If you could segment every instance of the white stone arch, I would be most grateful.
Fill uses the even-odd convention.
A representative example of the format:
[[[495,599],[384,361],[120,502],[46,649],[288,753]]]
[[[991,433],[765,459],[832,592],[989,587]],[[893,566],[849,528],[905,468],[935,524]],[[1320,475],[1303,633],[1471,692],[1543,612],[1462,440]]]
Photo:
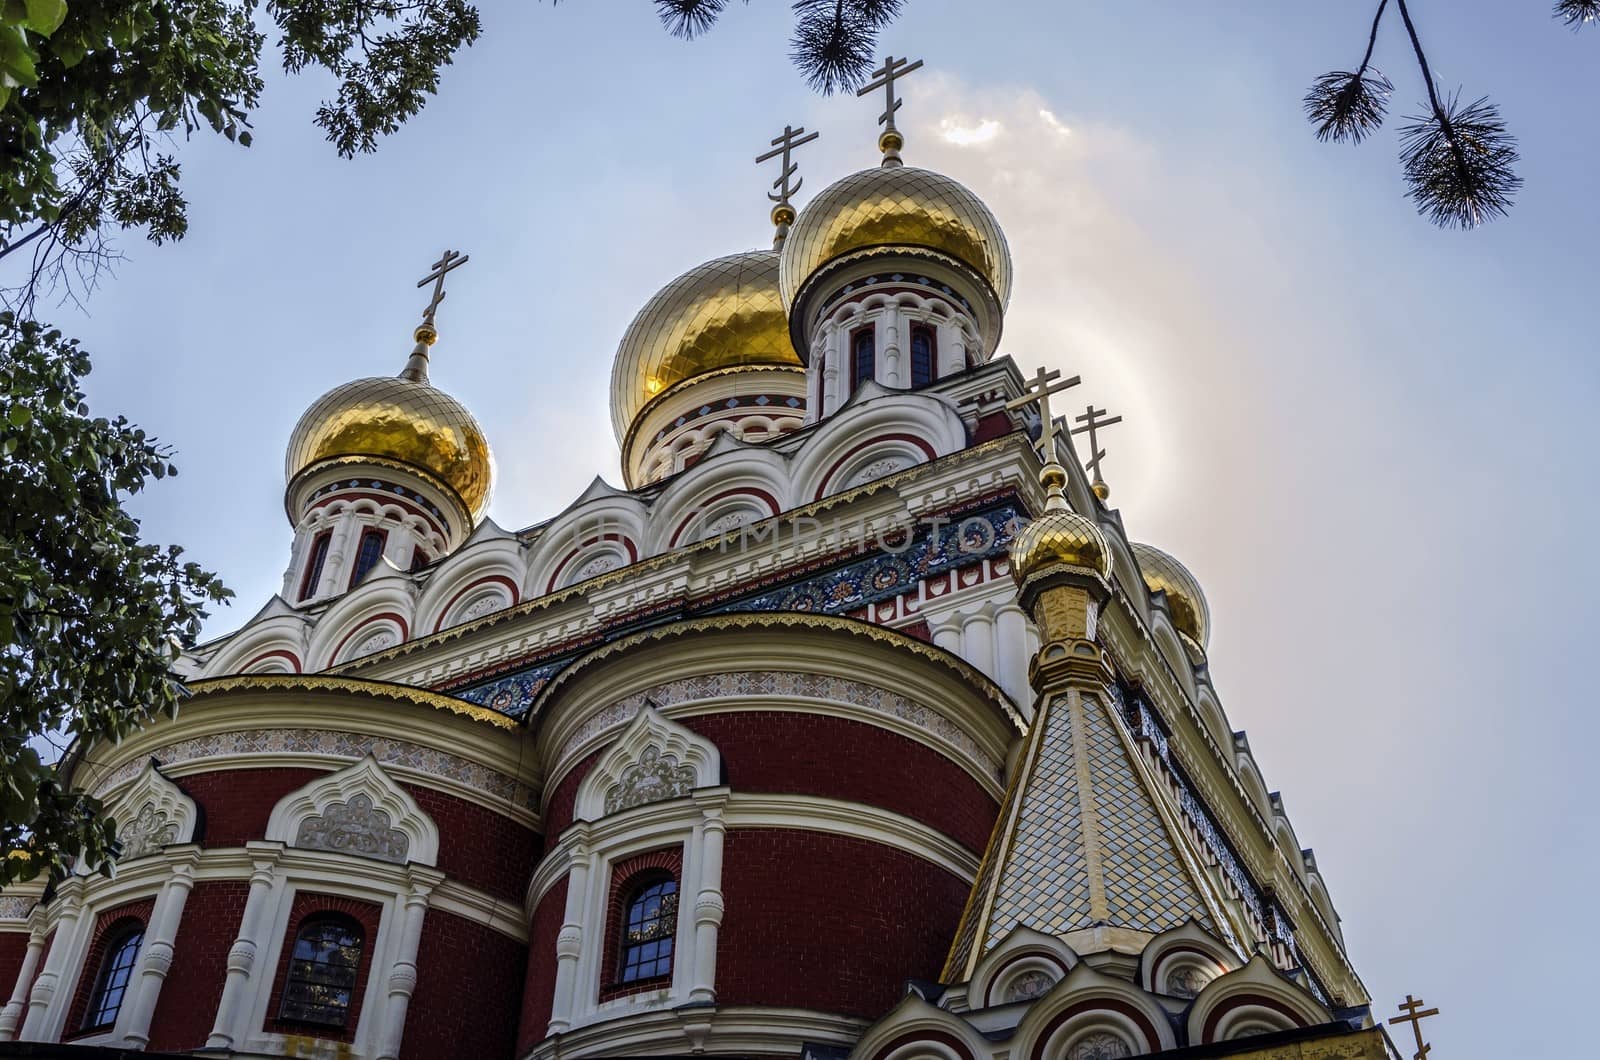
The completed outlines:
[[[1242,962],[1228,946],[1191,921],[1159,934],[1148,941],[1140,955],[1139,983],[1146,992],[1190,999],[1213,980],[1239,967]]]
[[[656,555],[710,536],[709,526],[735,512],[742,512],[749,519],[763,519],[793,507],[787,461],[766,447],[743,445],[724,435],[703,460],[671,482],[652,507],[644,555]],[[723,460],[717,458],[727,452],[737,452],[738,459]]]
[[[1226,747],[1233,734],[1225,712],[1210,682],[1209,675],[1206,671],[1199,671],[1196,676],[1195,702],[1200,713],[1213,738],[1221,747]]]
[[[278,595],[268,605],[222,645],[202,667],[200,676],[211,677],[241,673],[298,672],[305,667],[309,646],[311,624],[304,615],[296,611]],[[282,668],[269,664],[269,660],[282,660]]]
[[[462,547],[443,561],[431,574],[416,604],[416,634],[431,633],[515,604],[521,601],[521,585],[526,572],[525,552],[517,538],[486,519]],[[502,602],[485,610],[480,601],[487,599],[492,602],[497,592]]]
[[[1272,831],[1283,856],[1303,882],[1306,874],[1300,844],[1285,810],[1281,793],[1271,792],[1269,796],[1273,811],[1270,820]]]
[[[417,588],[413,579],[381,561],[361,586],[337,600],[317,622],[308,647],[308,669],[324,669],[403,642],[412,636]]]
[[[1150,592],[1123,535],[1110,528],[1102,527],[1104,537],[1109,545],[1113,580],[1120,584],[1129,598],[1133,601],[1135,609],[1146,624],[1150,624],[1152,607]],[[1093,507],[1079,510],[1093,512]]]
[[[159,852],[165,846],[189,843],[194,840],[199,814],[196,803],[173,782],[162,774],[155,759],[151,758],[112,806],[108,814],[116,824],[121,852],[117,861],[119,866],[138,858]]]
[[[437,825],[369,753],[351,766],[316,779],[283,797],[272,810],[264,838],[302,849],[329,850],[399,864],[435,865],[440,841]]]
[[[574,804],[574,819],[593,821],[640,805],[681,797],[696,789],[721,785],[721,754],[712,742],[667,718],[647,703],[623,729],[579,785]]]
[[[1085,963],[1079,963],[1053,988],[1033,1004],[1018,1025],[1011,1055],[1018,1058],[1045,1057],[1051,1060],[1085,1060],[1096,1055],[1091,1049],[1097,1036],[1112,1036],[1122,1041],[1129,1050],[1125,1055],[1134,1056],[1176,1048],[1177,1042],[1165,1010],[1154,999],[1132,983],[1100,973]]]
[[[1235,766],[1247,794],[1263,819],[1270,819],[1273,812],[1267,786],[1247,744],[1242,742],[1243,733],[1236,733],[1235,738],[1236,747]]]
[[[1060,938],[1020,926],[1009,933],[983,957],[976,967],[967,988],[967,1003],[969,1010],[977,1010],[1034,998],[1047,992],[1079,963],[1078,955]]]
[[[634,495],[614,489],[597,477],[579,499],[548,523],[532,548],[522,588],[522,600],[529,600],[545,594],[552,584],[561,585],[564,574],[589,562],[592,557],[580,555],[596,548],[613,549],[628,564],[643,556],[642,542],[649,524],[645,507]]]
[[[1151,630],[1157,646],[1176,676],[1186,695],[1194,702],[1197,698],[1197,687],[1192,663],[1186,648],[1164,608],[1151,608]]]
[[[877,439],[885,454],[892,453],[908,460],[907,467],[955,452],[967,446],[967,431],[956,408],[946,399],[930,392],[902,392],[868,384],[858,390],[852,401],[823,421],[795,456],[791,470],[793,499],[800,504],[841,491],[848,472],[857,473],[874,459],[864,447]]]
[[[1258,952],[1246,965],[1216,979],[1206,986],[1191,1005],[1187,1018],[1190,1044],[1206,1044],[1301,1027],[1316,1026],[1333,1020],[1332,1013],[1309,993],[1280,972]]]
[[[1342,948],[1344,943],[1340,921],[1324,879],[1317,868],[1313,852],[1309,849],[1302,851],[1302,859],[1305,869],[1305,880],[1308,894],[1327,927]]]
[[[993,1055],[993,1046],[966,1021],[930,1003],[917,992],[909,992],[892,1010],[867,1029],[849,1054],[849,1060],[986,1060]]]

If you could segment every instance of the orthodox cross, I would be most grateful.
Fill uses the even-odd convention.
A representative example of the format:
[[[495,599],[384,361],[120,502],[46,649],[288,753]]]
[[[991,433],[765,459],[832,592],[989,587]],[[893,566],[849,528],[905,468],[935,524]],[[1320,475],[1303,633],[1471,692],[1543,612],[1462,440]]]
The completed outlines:
[[[1024,396],[1007,403],[1007,410],[1017,410],[1036,405],[1041,421],[1041,441],[1044,461],[1048,464],[1057,463],[1055,443],[1055,421],[1050,409],[1050,396],[1080,384],[1082,378],[1076,375],[1062,381],[1059,370],[1047,370],[1041,366],[1033,377],[1026,382]]]
[[[1105,418],[1107,409],[1096,409],[1092,403],[1087,408],[1085,413],[1075,417],[1075,421],[1084,425],[1072,428],[1070,433],[1075,435],[1087,432],[1089,436],[1089,448],[1091,455],[1084,468],[1092,474],[1092,486],[1095,493],[1103,499],[1108,498],[1109,490],[1101,474],[1100,465],[1107,453],[1098,446],[1098,430],[1122,422],[1122,415]]]
[[[798,179],[791,185],[788,180],[798,171],[798,165],[791,162],[791,152],[798,147],[818,139],[820,134],[815,131],[806,136],[804,127],[794,128],[786,125],[783,134],[771,141],[773,149],[757,157],[754,162],[760,164],[781,156],[781,176],[771,184],[778,194],[768,193],[768,198],[781,207],[787,207],[791,197],[799,191],[803,183],[803,178]]]
[[[886,98],[885,111],[879,116],[878,123],[885,127],[878,144],[884,153],[884,166],[901,165],[898,149],[903,142],[895,126],[894,115],[904,101],[895,97],[895,81],[922,67],[923,63],[921,59],[908,63],[906,58],[895,59],[892,55],[887,55],[882,67],[872,73],[874,80],[858,90],[858,98],[880,88],[884,89]]]
[[[445,297],[444,282],[448,272],[466,263],[470,257],[448,249],[432,267],[433,271],[417,282],[417,287],[422,288],[430,282],[434,283],[432,298],[424,311],[423,319],[426,326],[433,328],[436,310]]]
[[[1388,1019],[1390,1025],[1412,1023],[1417,1049],[1413,1060],[1425,1060],[1432,1047],[1424,1042],[1421,1029],[1421,1020],[1440,1014],[1438,1008],[1420,1010],[1424,1002],[1408,994],[1405,1003],[1399,1006],[1401,1015]]]

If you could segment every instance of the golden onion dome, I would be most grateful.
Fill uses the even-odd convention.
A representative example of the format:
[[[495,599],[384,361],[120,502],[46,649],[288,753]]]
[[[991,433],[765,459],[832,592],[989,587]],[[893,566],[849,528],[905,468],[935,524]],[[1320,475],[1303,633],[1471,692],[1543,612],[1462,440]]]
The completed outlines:
[[[1016,535],[1010,550],[1012,574],[1019,587],[1031,576],[1057,566],[1091,571],[1105,578],[1110,574],[1109,548],[1102,533],[1093,521],[1069,509],[1060,491],[1065,482],[1065,471],[1053,464],[1046,466],[1040,477],[1050,494],[1045,512],[1025,525]]]
[[[617,440],[624,441],[631,424],[653,399],[683,381],[725,369],[751,367],[803,368],[790,340],[786,313],[778,291],[779,262],[776,251],[758,250],[718,258],[693,268],[662,288],[637,314],[622,338],[612,367],[611,408]]]
[[[308,409],[295,427],[286,453],[286,475],[290,483],[307,470],[328,461],[370,459],[396,462],[417,470],[453,494],[475,523],[487,509],[492,485],[493,465],[491,450],[480,425],[461,402],[427,382],[423,372],[422,378],[382,377],[358,379],[327,392]]]
[[[1192,640],[1203,650],[1207,647],[1209,632],[1209,609],[1199,583],[1189,571],[1171,555],[1148,544],[1131,543],[1131,549],[1140,569],[1147,588],[1151,593],[1164,592],[1169,614],[1177,630]]]
[[[827,263],[851,252],[889,246],[929,248],[954,258],[977,272],[990,285],[1001,309],[1008,303],[1012,280],[1012,265],[1006,238],[991,211],[977,196],[954,179],[928,170],[903,165],[868,169],[846,176],[820,193],[801,210],[782,247],[780,283],[785,306],[792,308],[807,280]]]

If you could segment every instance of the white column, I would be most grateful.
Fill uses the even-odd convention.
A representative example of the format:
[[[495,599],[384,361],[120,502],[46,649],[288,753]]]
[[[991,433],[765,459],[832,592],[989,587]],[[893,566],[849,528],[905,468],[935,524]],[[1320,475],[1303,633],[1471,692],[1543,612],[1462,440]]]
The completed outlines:
[[[960,657],[962,637],[959,616],[950,616],[935,623],[929,622],[934,645]]]
[[[0,1013],[0,1041],[14,1040],[28,1001],[28,993],[33,983],[44,948],[46,936],[42,917],[35,911],[26,952],[9,1000]]]
[[[85,937],[92,928],[92,922],[84,923],[84,879],[74,876],[63,883],[57,891],[53,941],[43,969],[35,980],[28,999],[28,1007],[18,1041],[58,1041],[77,980],[76,967],[85,957],[89,940]]]
[[[721,883],[725,825],[721,806],[706,808],[702,827],[700,859],[700,884],[693,910],[695,929],[693,979],[689,998],[690,1002],[715,1002],[715,979],[718,936],[724,913],[724,904]]]
[[[139,957],[139,972],[119,1013],[116,1030],[123,1045],[142,1050],[148,1045],[150,1026],[163,982],[171,967],[174,955],[174,943],[187,899],[193,887],[195,866],[199,856],[198,846],[168,850],[173,861],[172,873],[162,887],[154,903]]]
[[[962,617],[962,655],[969,663],[982,672],[992,677],[994,673],[993,642],[993,604],[986,604]]]
[[[900,327],[900,313],[897,307],[889,306],[883,310],[883,353],[876,368],[875,377],[886,386],[897,387],[902,386],[902,378],[906,375],[901,368]]]
[[[385,544],[383,555],[388,561],[402,571],[409,570],[417,539],[413,531],[405,525],[390,527]]]
[[[282,594],[283,598],[292,602],[297,600],[302,572],[302,561],[308,553],[308,543],[311,536],[302,523],[295,536],[291,549],[291,557],[283,579]]]
[[[333,528],[328,551],[314,598],[335,595],[343,591],[348,581],[349,563],[353,565],[359,544],[359,537],[366,524],[348,512],[341,516],[339,521]]]
[[[1012,602],[998,608],[995,618],[996,680],[1018,705],[1025,707],[1032,700],[1027,677],[1027,665],[1032,653],[1028,651],[1026,617],[1020,608]]]
[[[411,878],[411,888],[404,900],[404,914],[398,951],[388,978],[388,1000],[383,1011],[378,1060],[398,1060],[410,1000],[418,981],[416,959],[425,917],[432,891],[444,878],[444,873],[412,867],[408,874]]]
[[[249,986],[258,950],[257,936],[266,926],[263,922],[276,881],[274,868],[281,849],[275,848],[265,851],[254,851],[254,868],[250,880],[250,887],[238,934],[228,953],[226,977],[213,1028],[206,1044],[206,1048],[229,1049],[234,1046],[237,1032],[249,995]]]
[[[556,942],[557,965],[552,1003],[552,1013],[546,1036],[564,1032],[570,1028],[575,998],[578,963],[582,951],[583,931],[583,914],[588,897],[589,856],[583,844],[575,844],[571,852],[567,880],[566,905],[563,924]]]
[[[839,325],[829,322],[825,327],[826,354],[823,365],[822,378],[822,407],[814,420],[832,414],[841,402],[838,393],[839,366],[842,358],[841,345],[841,335],[843,330]]]
[[[958,373],[965,368],[966,349],[964,336],[958,322],[941,326],[939,334],[938,351],[938,367],[937,376],[941,378]]]

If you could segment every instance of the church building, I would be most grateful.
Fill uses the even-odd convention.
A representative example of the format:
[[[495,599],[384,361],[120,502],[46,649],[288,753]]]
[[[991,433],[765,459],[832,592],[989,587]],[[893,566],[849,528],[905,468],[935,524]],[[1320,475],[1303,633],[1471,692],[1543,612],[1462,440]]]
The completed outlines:
[[[894,116],[902,59],[878,71],[889,100],[878,161],[792,206],[796,128],[776,139],[775,247],[719,256],[666,283],[620,334],[610,388],[622,486],[599,479],[551,519],[512,531],[486,517],[496,466],[473,413],[435,381],[436,309],[463,256],[447,252],[429,277],[435,294],[400,372],[340,383],[309,407],[287,441],[284,508],[294,535],[280,592],[239,629],[183,656],[184,705],[114,745],[75,746],[61,767],[70,784],[106,802],[122,846],[110,876],[81,871],[0,892],[0,1044],[0,1056],[184,1055],[392,1060],[709,1056],[847,1060],[1106,1060],[1142,1056],[1373,1060],[1394,1056],[1348,956],[1328,887],[1212,687],[1206,595],[1179,559],[1130,535],[1100,473],[1098,438],[1051,411],[1077,379],[1020,367],[1000,351],[1013,265],[998,218],[951,177],[903,163]]]

